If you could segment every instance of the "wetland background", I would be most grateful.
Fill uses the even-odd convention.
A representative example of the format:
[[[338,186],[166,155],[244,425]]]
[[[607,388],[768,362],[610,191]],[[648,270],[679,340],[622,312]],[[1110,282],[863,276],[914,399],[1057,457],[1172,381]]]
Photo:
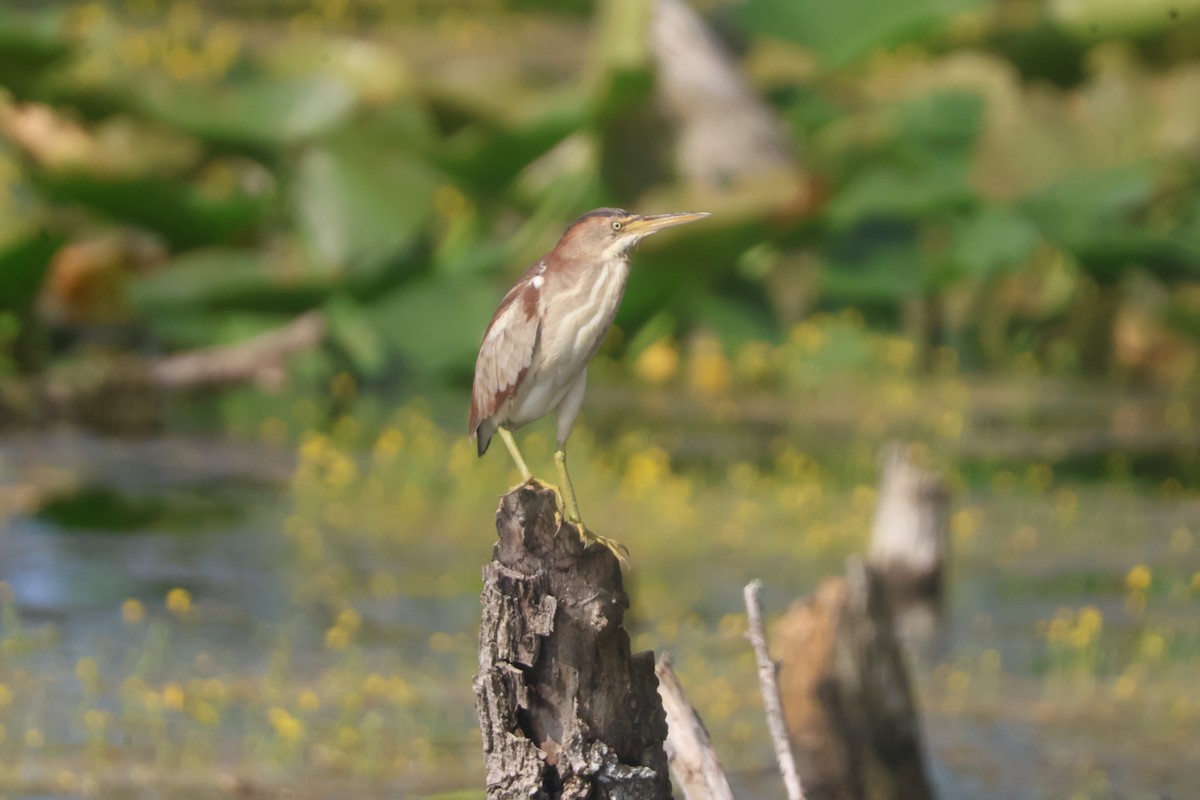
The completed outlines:
[[[943,798],[1190,798],[1200,794],[1200,206],[1200,4],[1191,0],[843,0],[837,3],[703,2],[696,5],[745,82],[681,84],[652,29],[652,3],[529,0],[129,2],[4,3],[0,24],[0,797],[481,797],[482,771],[471,693],[481,566],[490,556],[495,499],[516,477],[502,451],[477,460],[464,430],[472,363],[485,323],[508,285],[579,213],[596,206],[714,212],[704,223],[650,240],[640,250],[617,325],[597,361],[571,455],[582,509],[594,528],[629,545],[634,646],[668,652],[745,798],[779,795],[740,604],[741,585],[760,576],[775,615],[866,546],[882,445],[910,440],[955,490],[946,647],[915,671],[930,757]],[[187,353],[223,358],[300,320],[320,320],[318,339],[239,371],[171,384],[162,366]],[[552,425],[520,434],[534,471],[549,473]]]

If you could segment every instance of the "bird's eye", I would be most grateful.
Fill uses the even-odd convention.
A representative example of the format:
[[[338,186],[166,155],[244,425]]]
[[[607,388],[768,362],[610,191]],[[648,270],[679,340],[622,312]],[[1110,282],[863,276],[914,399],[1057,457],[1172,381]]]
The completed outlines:
[[[615,231],[621,230],[623,226],[621,221],[613,221],[611,224],[612,229]]]

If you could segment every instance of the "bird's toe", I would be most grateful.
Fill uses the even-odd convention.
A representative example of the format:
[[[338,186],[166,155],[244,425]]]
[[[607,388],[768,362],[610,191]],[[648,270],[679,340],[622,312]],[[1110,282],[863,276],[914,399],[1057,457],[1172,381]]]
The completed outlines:
[[[629,551],[624,545],[617,541],[598,534],[587,527],[581,520],[567,520],[573,526],[586,546],[593,544],[599,545],[610,551],[624,566],[629,567]]]

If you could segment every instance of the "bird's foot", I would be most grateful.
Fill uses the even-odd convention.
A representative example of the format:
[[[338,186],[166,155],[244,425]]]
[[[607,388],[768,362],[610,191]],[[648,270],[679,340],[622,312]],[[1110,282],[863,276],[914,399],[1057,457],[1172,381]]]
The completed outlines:
[[[539,490],[548,490],[554,493],[556,502],[556,510],[563,508],[564,504],[563,497],[559,489],[556,485],[545,482],[533,476],[531,476],[522,482],[511,487],[506,493],[510,493],[522,488],[529,487]]]
[[[629,566],[629,553],[627,547],[613,539],[602,536],[589,529],[581,520],[574,520],[566,519],[563,523],[573,526],[583,542],[586,546],[593,543],[601,545],[607,549],[625,566]]]

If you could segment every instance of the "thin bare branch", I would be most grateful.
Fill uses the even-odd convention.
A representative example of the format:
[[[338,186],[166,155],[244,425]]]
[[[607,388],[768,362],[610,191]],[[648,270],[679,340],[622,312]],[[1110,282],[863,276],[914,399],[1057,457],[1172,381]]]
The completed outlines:
[[[767,719],[782,777],[789,800],[806,800],[795,764],[790,741],[784,719],[774,663],[770,658],[762,615],[760,595],[762,581],[754,580],[744,587],[744,597],[748,615],[749,629],[747,635],[753,645],[758,665],[760,687],[764,702]]]

